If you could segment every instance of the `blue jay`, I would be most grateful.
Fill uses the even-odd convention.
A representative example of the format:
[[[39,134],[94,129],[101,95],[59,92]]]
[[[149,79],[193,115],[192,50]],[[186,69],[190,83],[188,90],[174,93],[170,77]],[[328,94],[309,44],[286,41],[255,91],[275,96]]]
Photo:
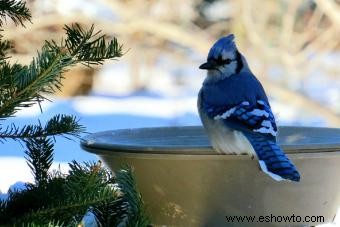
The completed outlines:
[[[296,168],[281,149],[276,142],[277,128],[271,108],[264,90],[261,84],[250,70],[246,61],[242,54],[238,51],[234,41],[234,36],[233,34],[220,38],[212,47],[209,52],[206,63],[203,64],[198,68],[207,70],[207,75],[200,90],[198,97],[198,110],[201,120],[213,147],[217,152],[231,154],[248,154],[253,157],[257,157],[261,170],[277,181],[283,180],[300,181],[300,176]]]

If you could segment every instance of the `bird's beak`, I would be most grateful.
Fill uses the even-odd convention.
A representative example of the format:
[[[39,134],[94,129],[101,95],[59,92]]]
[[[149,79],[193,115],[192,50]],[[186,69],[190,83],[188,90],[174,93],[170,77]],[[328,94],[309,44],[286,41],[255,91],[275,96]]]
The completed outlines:
[[[212,69],[216,69],[217,65],[214,61],[207,61],[207,62],[200,65],[199,68],[199,69],[203,69],[207,70]]]

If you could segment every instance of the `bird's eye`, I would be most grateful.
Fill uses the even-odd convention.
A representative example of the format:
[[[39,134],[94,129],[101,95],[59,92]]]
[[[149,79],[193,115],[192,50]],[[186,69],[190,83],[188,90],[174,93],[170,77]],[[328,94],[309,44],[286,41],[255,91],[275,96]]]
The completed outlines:
[[[222,56],[219,56],[218,60],[217,58],[217,62],[219,65],[230,64],[232,60],[230,58],[224,59],[223,60]]]
[[[232,60],[228,58],[223,60],[223,64],[230,64]]]

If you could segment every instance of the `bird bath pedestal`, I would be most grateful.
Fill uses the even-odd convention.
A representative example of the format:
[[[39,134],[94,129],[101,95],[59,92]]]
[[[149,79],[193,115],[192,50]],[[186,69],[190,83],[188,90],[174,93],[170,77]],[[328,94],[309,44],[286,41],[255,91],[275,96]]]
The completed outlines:
[[[85,137],[81,144],[83,149],[96,154],[114,171],[118,169],[124,164],[132,165],[135,170],[138,188],[141,192],[152,220],[156,225],[177,226],[275,226],[303,226],[332,221],[340,204],[340,129],[295,127],[281,127],[278,136],[278,141],[282,148],[296,165],[301,175],[301,182],[277,182],[260,171],[257,160],[252,160],[248,155],[225,155],[214,152],[210,146],[206,135],[202,127],[168,127],[166,128],[149,128],[120,130],[95,133]],[[234,222],[228,222],[228,217],[237,215],[243,217],[255,217],[254,221]],[[291,221],[286,224],[283,217],[293,217]]]

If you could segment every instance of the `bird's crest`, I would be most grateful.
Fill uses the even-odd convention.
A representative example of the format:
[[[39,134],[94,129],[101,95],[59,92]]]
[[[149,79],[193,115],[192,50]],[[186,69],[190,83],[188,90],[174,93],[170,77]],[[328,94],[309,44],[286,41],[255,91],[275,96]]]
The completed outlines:
[[[221,53],[225,51],[226,52],[231,52],[235,50],[236,50],[236,46],[234,42],[235,35],[231,34],[230,35],[223,37],[216,41],[216,42],[212,47],[209,52],[208,57],[208,59],[214,59],[218,58]]]

